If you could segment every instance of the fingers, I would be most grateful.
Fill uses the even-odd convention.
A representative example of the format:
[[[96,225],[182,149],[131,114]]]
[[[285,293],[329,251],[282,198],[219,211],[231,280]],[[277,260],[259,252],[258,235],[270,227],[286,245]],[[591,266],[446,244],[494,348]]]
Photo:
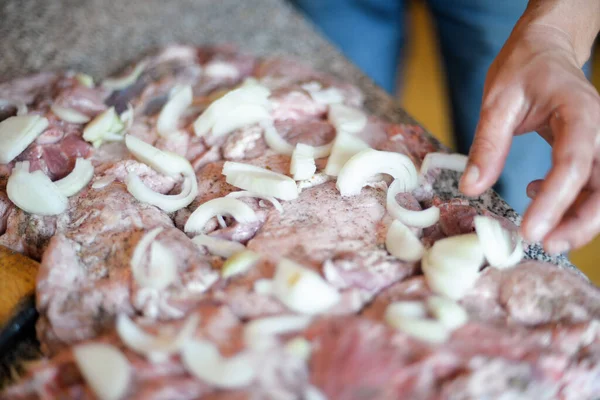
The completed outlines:
[[[571,103],[571,108],[565,107],[557,110],[558,114],[550,119],[550,126],[554,134],[555,140],[553,150],[553,167],[545,179],[539,186],[539,190],[532,203],[525,213],[522,229],[523,234],[527,240],[535,242],[540,241],[556,226],[588,180],[591,172],[594,154],[594,145],[598,129],[598,125],[593,122],[596,118],[587,118],[583,112],[586,107],[577,108],[577,103]]]
[[[487,101],[488,105],[484,105],[482,109],[474,140],[470,151],[468,164],[459,184],[460,189],[466,196],[476,196],[488,189],[497,181],[504,166],[516,127],[521,123],[519,117],[522,112],[523,96],[507,90],[494,101]]]
[[[540,179],[539,180],[535,180],[529,183],[526,189],[526,193],[527,195],[530,199],[534,199],[537,195],[541,189],[541,186],[544,180]]]

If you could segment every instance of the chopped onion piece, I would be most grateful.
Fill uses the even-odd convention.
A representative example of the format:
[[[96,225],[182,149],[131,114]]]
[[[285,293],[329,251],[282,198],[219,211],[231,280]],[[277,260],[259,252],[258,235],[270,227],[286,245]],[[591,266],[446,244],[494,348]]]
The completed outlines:
[[[400,318],[427,318],[427,310],[424,304],[420,301],[397,301],[388,305],[385,312],[385,320],[396,320]]]
[[[328,118],[330,123],[335,127],[338,132],[343,131],[349,133],[357,133],[363,130],[367,123],[367,116],[359,109],[340,104],[333,104],[329,106]]]
[[[50,108],[53,113],[62,120],[70,123],[81,124],[90,121],[90,117],[72,109],[70,109],[60,106],[57,104],[53,104]]]
[[[130,152],[134,155],[136,159],[150,166],[157,171],[170,176],[176,176],[187,173],[194,174],[193,167],[187,159],[175,153],[161,150],[132,135],[126,135],[125,140],[126,145]]]
[[[424,158],[420,170],[420,175],[425,176],[429,170],[438,168],[452,170],[460,172],[464,172],[468,160],[467,156],[459,154],[450,154],[438,152],[433,152],[427,154]]]
[[[93,77],[87,74],[83,73],[78,73],[75,75],[75,79],[81,84],[89,88],[93,88],[94,86],[94,82]]]
[[[239,188],[257,193],[266,196],[270,196],[284,200],[292,200],[298,197],[298,190],[295,182],[291,177],[262,168],[246,164],[228,161],[223,165],[223,175],[225,175],[227,183]]]
[[[102,144],[103,141],[120,141],[124,139],[122,133],[124,128],[124,124],[116,113],[114,107],[111,107],[98,115],[86,125],[83,131],[83,139],[93,144],[97,147]]]
[[[274,208],[280,213],[283,213],[283,208],[280,202],[275,198],[271,196],[266,196],[256,193],[248,191],[237,191],[235,192],[231,192],[224,197],[240,198],[247,197],[257,198],[265,200],[273,204]]]
[[[438,207],[433,206],[425,210],[409,210],[399,205],[396,200],[396,195],[401,192],[403,192],[405,182],[394,180],[388,189],[386,199],[386,204],[387,210],[393,218],[409,226],[421,228],[429,227],[437,223],[440,217],[440,211]]]
[[[448,298],[440,296],[430,296],[427,300],[427,305],[433,316],[447,328],[451,330],[454,330],[464,325],[469,319],[467,312],[463,307],[454,301]]]
[[[194,123],[194,131],[197,136],[204,136],[212,130],[213,136],[218,136],[226,134],[241,127],[262,121],[269,118],[268,108],[269,106],[268,98],[270,94],[269,89],[259,84],[249,84],[240,87],[229,92],[211,104],[198,118]]]
[[[157,120],[157,131],[159,135],[165,137],[172,132],[177,130],[178,126],[178,121],[186,109],[192,104],[193,98],[192,88],[189,84],[184,86],[176,87],[172,90],[169,99],[162,109]]]
[[[220,79],[237,79],[240,74],[239,70],[231,63],[223,61],[216,60],[208,63],[204,66],[204,71],[205,75],[211,78]]]
[[[195,314],[190,315],[175,335],[166,336],[164,335],[155,336],[146,332],[137,325],[125,314],[121,314],[117,316],[116,330],[120,338],[130,349],[155,361],[163,361],[173,354],[179,351],[188,340],[192,339],[200,320],[199,316]]]
[[[68,199],[48,177],[43,172],[39,170],[32,173],[29,172],[30,163],[27,161],[16,163],[7,182],[6,190],[8,198],[18,207],[24,211],[33,214],[47,216],[60,214],[66,210],[68,205]]]
[[[325,281],[320,275],[313,271],[299,265],[292,261],[283,258],[278,264],[275,275],[273,279],[273,294],[285,305],[293,311],[304,314],[318,314],[326,311],[338,303],[340,299],[340,295],[336,289]]]
[[[105,187],[109,185],[117,179],[114,175],[107,175],[98,179],[93,182],[92,187],[94,189],[100,189]]]
[[[314,101],[320,104],[327,105],[335,104],[339,103],[343,103],[345,99],[343,93],[338,89],[334,87],[329,88],[320,90],[309,90],[310,95]]]
[[[316,168],[314,156],[314,147],[299,143],[298,143],[291,157],[290,172],[293,176],[293,179],[297,181],[309,179],[313,176],[316,171]]]
[[[249,353],[239,353],[233,357],[223,358],[215,345],[206,340],[195,340],[193,341],[188,341],[184,346],[181,354],[183,363],[187,370],[193,375],[209,384],[220,388],[229,389],[243,387],[252,383],[256,376],[257,367]]]
[[[133,107],[131,103],[128,103],[127,108],[127,110],[122,113],[121,112],[120,118],[121,122],[125,125],[126,130],[131,128],[133,124],[134,120],[135,112]]]
[[[141,287],[146,287],[158,290],[163,290],[177,279],[177,262],[172,252],[166,247],[159,242],[155,241],[156,237],[164,230],[160,227],[152,230],[145,234],[137,244],[132,256],[130,263],[132,274],[137,284]],[[149,249],[150,253],[148,268],[145,268],[144,258]]]
[[[3,140],[0,140],[0,163],[6,164],[10,162],[22,153],[48,126],[48,119],[35,115],[26,115],[24,116],[16,116],[10,117],[0,122],[0,136]]]
[[[265,295],[271,295],[273,292],[273,280],[269,279],[259,279],[254,282],[253,287],[254,292]]]
[[[403,154],[391,152],[366,149],[351,157],[343,167],[339,173],[337,182],[337,186],[342,196],[351,196],[358,195],[363,187],[367,184],[370,177],[377,174],[389,174],[395,179],[402,183],[403,190],[407,191],[411,191],[418,186],[417,172],[410,158]]]
[[[263,129],[264,135],[264,139],[268,146],[274,151],[279,154],[288,155],[292,155],[294,150],[294,146],[289,143],[284,139],[280,136],[272,121],[271,120],[261,121],[260,125]]]
[[[13,106],[17,108],[17,112],[16,115],[19,116],[23,116],[27,114],[28,113],[28,109],[27,104],[22,101],[18,100],[12,100],[0,98],[0,107]]]
[[[333,176],[337,176],[344,165],[354,155],[364,150],[369,149],[369,145],[360,139],[355,137],[348,133],[343,131],[339,131],[334,140],[330,155],[324,172],[328,175]]]
[[[523,257],[523,252],[522,239],[518,233],[512,233],[502,227],[499,221],[493,218],[485,216],[476,216],[474,219],[475,228],[478,236],[486,259],[492,267],[501,268],[509,268],[519,263]],[[516,243],[513,244],[513,235],[516,239]]]
[[[400,221],[394,220],[388,229],[386,237],[386,247],[388,252],[402,261],[413,262],[420,260],[425,252],[425,248],[413,231],[412,231]]]
[[[253,251],[244,249],[244,250],[230,256],[225,262],[222,267],[222,277],[226,278],[243,273],[252,268],[260,260],[261,256],[257,253]]]
[[[311,317],[307,316],[289,315],[266,317],[253,320],[246,324],[244,328],[244,341],[249,348],[264,348],[269,346],[276,341],[276,336],[279,335],[300,331],[306,328],[311,323]]]
[[[82,158],[77,158],[75,164],[74,168],[69,175],[59,180],[54,182],[61,193],[68,197],[77,193],[85,187],[90,182],[93,177],[94,172],[94,168],[90,160]]]
[[[101,400],[117,400],[123,398],[128,388],[131,377],[131,369],[127,358],[115,347],[106,343],[89,343],[77,345],[73,348],[73,356],[78,367],[85,380],[96,396]]]
[[[200,205],[189,217],[184,227],[185,233],[201,233],[207,222],[212,218],[218,215],[230,215],[240,223],[252,223],[257,221],[257,217],[254,211],[246,204],[239,200],[231,198],[217,198],[208,201]]]
[[[147,63],[146,61],[142,61],[133,68],[130,73],[125,76],[117,78],[110,78],[103,81],[101,85],[106,88],[114,90],[120,90],[128,87],[132,85],[139,77],[143,72],[146,67]]]
[[[417,339],[436,344],[445,342],[449,338],[451,331],[440,322],[435,320],[417,318],[404,317],[398,318],[388,317],[386,312],[386,322],[397,329]]]
[[[241,252],[245,250],[245,246],[240,243],[235,241],[231,241],[224,239],[201,234],[194,237],[192,241],[197,245],[206,247],[209,253],[216,255],[220,257],[227,258],[232,256],[237,253]]]

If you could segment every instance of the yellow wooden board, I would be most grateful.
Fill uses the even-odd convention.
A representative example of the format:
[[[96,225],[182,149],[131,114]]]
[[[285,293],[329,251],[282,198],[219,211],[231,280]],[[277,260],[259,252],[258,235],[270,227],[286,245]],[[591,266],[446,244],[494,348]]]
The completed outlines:
[[[0,329],[13,315],[16,306],[25,298],[33,293],[35,288],[35,281],[38,269],[38,263],[22,255],[4,247],[0,245]]]

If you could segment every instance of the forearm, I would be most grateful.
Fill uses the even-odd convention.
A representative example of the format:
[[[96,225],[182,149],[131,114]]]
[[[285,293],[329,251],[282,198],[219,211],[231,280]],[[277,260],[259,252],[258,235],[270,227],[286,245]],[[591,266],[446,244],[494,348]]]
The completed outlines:
[[[530,0],[527,8],[517,25],[516,29],[538,27],[549,27],[557,30],[557,35],[564,35],[565,46],[570,46],[574,52],[577,63],[581,66],[588,60],[593,42],[600,29],[600,0]]]

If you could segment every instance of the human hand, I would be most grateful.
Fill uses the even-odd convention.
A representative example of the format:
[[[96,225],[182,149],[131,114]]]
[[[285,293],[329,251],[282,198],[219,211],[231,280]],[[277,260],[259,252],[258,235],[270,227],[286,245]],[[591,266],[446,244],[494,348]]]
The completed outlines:
[[[571,35],[552,25],[527,21],[519,23],[489,70],[485,86],[480,120],[470,154],[468,167],[460,183],[460,189],[467,195],[473,196],[481,194],[496,182],[505,163],[513,136],[536,130],[553,148],[553,166],[544,180],[531,182],[526,192],[534,199],[524,215],[521,231],[524,237],[533,242],[542,241],[547,251],[557,253],[584,245],[600,232],[600,96],[584,75],[580,67],[588,56],[576,51]]]

